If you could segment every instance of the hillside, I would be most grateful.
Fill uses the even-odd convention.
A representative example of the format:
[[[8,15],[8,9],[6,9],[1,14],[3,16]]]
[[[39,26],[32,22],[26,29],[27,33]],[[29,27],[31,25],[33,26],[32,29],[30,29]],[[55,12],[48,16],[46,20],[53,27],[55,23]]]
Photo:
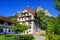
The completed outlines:
[[[17,20],[17,16],[8,16],[7,18],[11,20]]]

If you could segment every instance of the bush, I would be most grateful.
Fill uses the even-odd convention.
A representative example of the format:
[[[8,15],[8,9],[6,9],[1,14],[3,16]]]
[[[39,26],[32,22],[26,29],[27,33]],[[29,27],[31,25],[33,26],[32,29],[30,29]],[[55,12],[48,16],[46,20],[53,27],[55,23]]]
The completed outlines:
[[[48,40],[60,40],[60,36],[56,35],[47,35],[49,36],[45,39]]]
[[[33,35],[29,34],[30,35],[18,35],[10,34],[6,34],[8,35],[4,35],[0,36],[0,40],[33,40],[34,39]]]
[[[20,35],[20,40],[23,40],[21,39],[26,40],[30,40],[34,39],[33,35],[29,34],[30,35]]]
[[[15,40],[13,37],[13,35],[7,35],[9,34],[0,36],[0,40]]]
[[[26,38],[26,40],[30,40],[34,39],[33,35],[27,35]]]
[[[56,35],[54,35],[52,36],[53,40],[60,40],[60,36]]]
[[[10,37],[14,36],[14,34],[6,34],[5,37]]]

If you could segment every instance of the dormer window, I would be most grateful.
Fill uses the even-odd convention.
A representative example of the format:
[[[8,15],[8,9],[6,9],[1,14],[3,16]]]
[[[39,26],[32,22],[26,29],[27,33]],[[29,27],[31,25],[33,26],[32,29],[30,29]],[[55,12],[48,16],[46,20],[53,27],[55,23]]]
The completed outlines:
[[[27,13],[26,16],[28,15]]]

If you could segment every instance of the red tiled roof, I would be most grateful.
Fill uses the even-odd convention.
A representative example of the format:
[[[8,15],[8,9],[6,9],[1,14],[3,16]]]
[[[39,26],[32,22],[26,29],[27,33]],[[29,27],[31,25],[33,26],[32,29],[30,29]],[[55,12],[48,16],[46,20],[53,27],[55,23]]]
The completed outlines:
[[[35,14],[35,10],[31,10],[29,11],[31,14]]]

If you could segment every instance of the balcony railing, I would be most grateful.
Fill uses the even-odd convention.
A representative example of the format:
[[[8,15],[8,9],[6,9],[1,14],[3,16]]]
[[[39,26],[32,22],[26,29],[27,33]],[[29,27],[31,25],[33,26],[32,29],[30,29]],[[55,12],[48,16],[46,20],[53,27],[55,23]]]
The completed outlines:
[[[13,27],[9,25],[8,25],[0,24],[1,27]]]

